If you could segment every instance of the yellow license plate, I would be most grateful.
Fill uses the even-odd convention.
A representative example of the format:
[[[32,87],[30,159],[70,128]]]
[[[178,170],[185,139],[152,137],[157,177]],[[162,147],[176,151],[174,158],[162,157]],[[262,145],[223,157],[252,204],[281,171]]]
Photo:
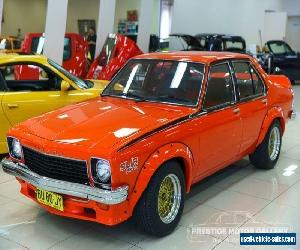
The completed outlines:
[[[36,191],[36,197],[39,202],[43,204],[51,207],[60,211],[64,211],[63,200],[63,196],[55,193],[44,190],[37,188]]]

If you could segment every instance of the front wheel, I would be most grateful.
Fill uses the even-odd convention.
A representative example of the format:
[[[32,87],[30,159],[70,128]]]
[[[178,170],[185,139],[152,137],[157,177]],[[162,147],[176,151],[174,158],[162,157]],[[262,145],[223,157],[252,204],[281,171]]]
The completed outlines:
[[[255,167],[263,169],[270,169],[274,168],[275,165],[278,160],[280,153],[282,141],[282,132],[280,122],[277,120],[275,120],[270,127],[263,141],[257,148],[254,153],[249,156],[249,158],[251,162]]]
[[[152,178],[147,188],[138,202],[135,212],[135,218],[136,222],[141,229],[149,234],[161,237],[170,234],[177,226],[183,212],[185,193],[185,179],[180,165],[175,161],[169,161],[161,166]]]

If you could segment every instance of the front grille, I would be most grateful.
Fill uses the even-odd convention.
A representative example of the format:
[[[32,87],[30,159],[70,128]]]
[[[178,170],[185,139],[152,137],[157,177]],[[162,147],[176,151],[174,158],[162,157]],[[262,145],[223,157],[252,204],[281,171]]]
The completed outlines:
[[[85,161],[76,160],[63,158],[61,157],[47,155],[25,147],[23,147],[23,151],[25,164],[30,170],[42,176],[60,180],[76,183],[83,184],[88,184],[87,166]]]

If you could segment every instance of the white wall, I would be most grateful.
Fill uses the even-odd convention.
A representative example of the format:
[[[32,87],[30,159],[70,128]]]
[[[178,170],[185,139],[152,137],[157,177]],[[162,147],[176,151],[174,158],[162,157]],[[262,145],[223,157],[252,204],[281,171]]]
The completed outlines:
[[[286,40],[293,49],[300,52],[300,16],[292,16],[288,18]]]
[[[282,0],[283,4],[283,7],[285,11],[287,11],[288,16],[299,16],[300,14],[300,0]]]
[[[2,34],[9,35],[17,35],[18,28],[21,28],[23,36],[29,32],[43,32],[45,26],[46,12],[47,4],[46,0],[4,0],[4,23],[2,23]]]
[[[78,20],[85,19],[91,19],[95,20],[96,26],[98,22],[99,2],[99,0],[69,0],[68,9],[68,13],[66,31],[69,32],[73,32],[77,33],[79,32],[78,27]]]
[[[283,6],[282,0],[209,0],[211,1],[203,0],[175,0],[174,5],[172,28],[172,33],[179,32],[193,34],[209,32],[224,33],[240,35],[244,37],[248,44],[259,44],[259,29],[263,31],[265,10],[273,10],[278,11],[282,10]]]

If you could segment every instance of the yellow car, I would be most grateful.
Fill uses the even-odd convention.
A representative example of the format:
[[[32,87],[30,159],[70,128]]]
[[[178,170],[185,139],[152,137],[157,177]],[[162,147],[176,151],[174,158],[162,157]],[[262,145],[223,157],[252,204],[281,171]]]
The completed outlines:
[[[70,73],[53,61],[43,56],[38,55],[30,56],[18,56],[10,54],[2,54],[0,57],[0,122],[0,154],[7,153],[8,151],[6,143],[6,133],[9,128],[29,118],[34,117],[69,104],[75,103],[99,96],[102,91],[108,83],[107,81],[94,80],[92,81],[79,79]]]

